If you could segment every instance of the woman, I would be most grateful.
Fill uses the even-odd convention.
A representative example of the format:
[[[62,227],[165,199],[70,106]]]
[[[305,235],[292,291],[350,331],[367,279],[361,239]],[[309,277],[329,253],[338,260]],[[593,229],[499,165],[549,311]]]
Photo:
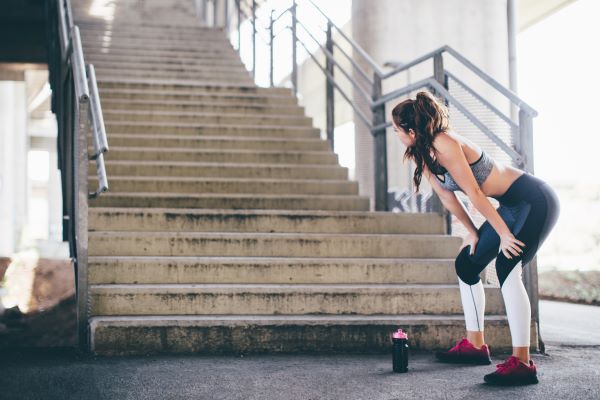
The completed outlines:
[[[427,92],[419,92],[414,100],[408,99],[395,106],[392,112],[393,126],[403,144],[407,147],[403,157],[412,159],[416,165],[413,179],[418,192],[423,173],[446,208],[458,218],[468,231],[455,261],[466,324],[466,336],[448,351],[436,353],[437,358],[444,362],[482,364],[491,364],[488,346],[484,339],[484,314],[485,302],[484,289],[479,274],[494,258],[511,334],[513,353],[504,363],[498,364],[495,372],[485,375],[484,381],[494,384],[517,384],[538,383],[536,367],[529,355],[531,312],[529,299],[522,281],[522,265],[531,260],[556,222],[559,214],[559,199],[549,185],[535,176],[511,166],[497,163],[471,141],[451,131],[447,109]],[[487,220],[477,229],[454,190],[462,190]],[[487,197],[493,197],[501,204],[496,210]]]

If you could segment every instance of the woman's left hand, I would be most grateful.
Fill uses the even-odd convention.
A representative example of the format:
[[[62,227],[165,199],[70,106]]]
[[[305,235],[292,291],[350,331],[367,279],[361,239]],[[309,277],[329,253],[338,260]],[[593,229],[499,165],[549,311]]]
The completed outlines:
[[[502,252],[507,259],[512,259],[511,255],[518,256],[524,252],[519,246],[526,247],[525,243],[515,238],[515,237],[510,231],[501,235],[500,236],[501,242],[500,246]]]

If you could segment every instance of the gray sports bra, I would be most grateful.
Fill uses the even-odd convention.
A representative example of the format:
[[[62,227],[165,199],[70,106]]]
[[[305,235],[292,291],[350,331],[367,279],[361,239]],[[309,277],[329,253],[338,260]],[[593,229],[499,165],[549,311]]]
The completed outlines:
[[[492,171],[493,164],[493,160],[488,156],[486,152],[482,150],[482,153],[478,160],[470,164],[469,164],[475,178],[478,184],[481,185]],[[446,169],[440,166],[444,176],[444,180],[441,180],[439,176],[436,173],[436,177],[440,182],[442,187],[448,190],[454,191],[459,190],[464,192],[458,185]]]

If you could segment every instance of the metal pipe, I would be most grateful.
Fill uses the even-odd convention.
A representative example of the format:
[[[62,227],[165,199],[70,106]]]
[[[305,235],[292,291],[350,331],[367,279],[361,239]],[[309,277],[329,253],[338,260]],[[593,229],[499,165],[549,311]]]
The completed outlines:
[[[72,30],[73,46],[72,65],[75,84],[75,89],[79,102],[87,102],[89,99],[89,91],[87,83],[87,78],[85,69],[85,65],[81,43],[79,29],[76,25]]]
[[[252,36],[252,76],[255,80],[256,72],[256,18],[256,0],[252,0],[252,31],[253,29]]]
[[[326,125],[327,139],[329,140],[332,151],[334,148],[334,138],[335,120],[334,97],[334,88],[329,79],[326,79],[326,94]],[[332,28],[331,24],[328,21],[326,33],[326,48],[332,57],[326,57],[326,69],[333,78],[334,76],[334,63],[332,62],[333,56],[333,51]]]
[[[93,126],[96,140],[94,142],[96,152],[95,157],[96,158],[101,154],[106,152],[109,150],[102,110],[98,92],[97,83],[94,66],[90,64],[88,66],[88,78],[90,90],[91,110]]]
[[[298,86],[297,56],[297,5],[296,0],[293,0],[292,12],[292,67],[291,80],[293,88],[293,92],[294,96],[297,96]]]
[[[388,211],[387,203],[388,191],[387,166],[387,134],[385,130],[373,131],[374,139],[374,164],[375,202],[375,211]],[[372,108],[373,112],[373,126],[377,126],[385,122],[385,103],[381,103],[379,106]],[[374,72],[374,78],[373,93],[372,97],[374,102],[380,99],[382,95],[382,80],[378,74]]]
[[[273,19],[274,10],[271,10],[270,17],[269,31],[270,37],[270,44],[269,48],[270,56],[270,87],[274,87],[274,17]]]

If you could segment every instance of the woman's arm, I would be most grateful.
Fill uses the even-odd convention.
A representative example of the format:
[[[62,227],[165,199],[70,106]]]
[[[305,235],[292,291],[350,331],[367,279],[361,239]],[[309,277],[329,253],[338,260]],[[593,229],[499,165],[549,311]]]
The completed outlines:
[[[444,188],[441,185],[437,178],[431,173],[426,165],[424,165],[424,174],[430,183],[430,184],[442,202],[445,208],[457,217],[457,218],[465,227],[469,233],[477,233],[477,228],[474,224],[472,219],[463,204],[458,198],[455,193]]]

